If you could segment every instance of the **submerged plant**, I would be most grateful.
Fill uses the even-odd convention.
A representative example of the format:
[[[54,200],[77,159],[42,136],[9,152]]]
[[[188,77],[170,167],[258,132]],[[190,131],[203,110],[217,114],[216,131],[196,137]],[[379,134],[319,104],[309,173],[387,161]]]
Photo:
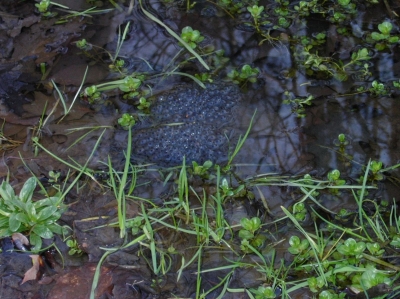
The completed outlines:
[[[334,140],[334,145],[338,148],[339,160],[347,163],[346,166],[353,158],[346,150],[346,149],[351,148],[350,140],[345,134],[341,133],[342,134],[339,134],[337,139]]]
[[[139,97],[147,94],[147,91],[141,89],[142,84],[145,79],[145,75],[133,73],[129,76],[125,76],[124,78],[96,85],[93,85],[85,88],[83,93],[80,94],[81,98],[85,99],[91,104],[96,104],[101,103],[102,95],[101,97],[101,92],[116,89],[118,89],[124,93],[123,96],[124,99],[130,99]]]
[[[304,203],[302,202],[298,202],[300,203],[296,203],[293,207],[293,214],[297,221],[301,222],[306,220],[306,219],[308,212],[306,208]]]
[[[253,23],[251,24],[255,29],[256,31],[260,33],[263,30],[259,27],[270,23],[271,22],[267,20],[263,21],[262,18],[262,13],[263,13],[265,9],[264,6],[252,5],[254,6],[248,7],[247,8],[247,9],[250,13],[253,19]]]
[[[306,97],[295,97],[295,95],[294,94],[287,91],[286,90],[283,94],[283,104],[291,105],[292,109],[292,112],[296,114],[298,118],[302,118],[306,116],[306,106],[310,106],[312,104],[312,100],[314,100],[314,96],[310,95]]]
[[[207,82],[211,83],[213,82],[212,75],[208,73],[203,73],[199,74],[195,74],[195,78],[196,78],[202,82]]]

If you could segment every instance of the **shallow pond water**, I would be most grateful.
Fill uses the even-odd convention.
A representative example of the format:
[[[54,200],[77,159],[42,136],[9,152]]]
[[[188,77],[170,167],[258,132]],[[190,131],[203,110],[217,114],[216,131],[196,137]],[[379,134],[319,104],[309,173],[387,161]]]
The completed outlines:
[[[73,234],[84,254],[76,259],[67,256],[68,248],[57,238],[57,244],[65,259],[66,269],[46,270],[44,275],[51,277],[45,288],[30,280],[23,289],[2,279],[2,289],[12,288],[16,294],[25,294],[26,298],[89,298],[91,280],[84,273],[93,273],[106,248],[111,251],[135,239],[135,234],[122,239],[116,225],[118,221],[117,193],[107,187],[109,164],[119,171],[124,168],[128,132],[117,125],[122,113],[133,113],[136,118],[132,155],[137,171],[136,185],[126,204],[126,219],[144,214],[144,203],[155,228],[152,245],[137,243],[111,253],[101,271],[102,281],[96,298],[142,298],[199,297],[197,259],[201,258],[201,270],[216,269],[201,274],[201,289],[208,293],[206,298],[217,298],[223,288],[222,278],[227,277],[229,291],[223,298],[249,298],[243,290],[271,283],[264,272],[250,267],[228,267],[242,255],[237,236],[242,218],[260,217],[266,227],[262,234],[266,244],[260,250],[264,258],[279,268],[279,259],[289,260],[287,239],[295,232],[293,227],[276,221],[285,215],[280,206],[288,208],[305,195],[292,188],[251,183],[259,177],[280,176],[296,178],[309,174],[324,181],[331,170],[338,169],[348,184],[356,185],[369,160],[382,161],[385,166],[396,165],[400,159],[399,89],[392,89],[386,94],[356,91],[361,86],[369,86],[375,80],[389,85],[400,78],[398,43],[383,52],[371,49],[367,76],[359,77],[362,64],[344,82],[305,67],[298,55],[301,42],[293,42],[295,36],[312,38],[319,32],[325,32],[328,40],[318,48],[318,55],[348,62],[364,43],[364,36],[388,17],[385,5],[357,3],[360,13],[344,26],[353,34],[338,34],[339,23],[329,22],[323,14],[314,13],[303,19],[290,17],[291,27],[275,30],[271,26],[267,41],[251,25],[251,16],[246,11],[230,18],[232,12],[208,1],[188,2],[161,2],[145,1],[144,8],[178,34],[186,25],[199,30],[205,38],[197,47],[225,51],[223,56],[203,52],[206,63],[213,65],[211,91],[222,85],[222,94],[202,96],[208,103],[195,101],[202,89],[189,77],[207,70],[187,53],[166,28],[149,19],[137,3],[125,4],[119,3],[118,8],[102,3],[111,11],[89,17],[73,17],[59,24],[54,23],[58,17],[45,18],[33,11],[33,3],[0,4],[2,21],[0,77],[1,116],[5,121],[2,130],[3,159],[0,163],[1,177],[7,177],[17,190],[33,172],[51,189],[50,171],[59,171],[62,178],[75,175],[93,153],[86,167],[95,171],[91,178],[81,179],[64,200],[70,206],[61,221],[73,228]],[[167,217],[166,209],[176,203],[181,155],[187,151],[188,159],[227,161],[240,135],[244,135],[250,126],[249,136],[232,162],[229,183],[236,186],[245,181],[252,194],[233,196],[224,202],[224,226],[229,226],[220,239],[215,236],[200,252],[197,235],[171,229],[175,225],[192,232],[202,226],[189,224],[183,209]],[[147,99],[156,96],[149,116],[137,107],[139,98],[125,99],[117,84],[92,103],[88,95],[81,97],[79,87],[88,68],[84,87],[120,79],[118,72],[110,72],[109,66],[115,57],[124,58],[127,73],[146,74],[146,79],[140,90]],[[212,205],[202,214],[203,194],[217,194],[215,181],[192,177],[189,201],[191,217],[211,218],[210,227],[215,227],[221,212]],[[350,193],[334,196],[325,192],[318,200],[335,213],[345,206],[353,210],[358,207]],[[376,199],[390,201],[398,195],[397,174],[395,169],[373,194]],[[236,87],[226,75],[246,64],[259,69],[256,82],[242,82]],[[291,105],[284,103],[285,91],[293,100],[314,96],[311,105],[305,105],[304,117],[298,117],[301,106],[293,101]],[[157,247],[157,260],[165,262],[155,271],[150,246]],[[84,37],[92,46],[91,50],[78,49],[75,43]],[[248,255],[239,262],[262,264],[260,256]],[[86,1],[75,1],[73,9],[79,11],[90,8]],[[345,134],[348,142],[342,152],[337,140],[339,134]],[[177,102],[167,106],[161,102],[171,94],[178,97]],[[271,15],[278,2],[262,1]],[[118,37],[129,24],[122,47],[118,47]],[[306,298],[301,290],[291,293],[292,298]],[[62,102],[53,85],[58,86],[66,101]],[[47,152],[31,141],[36,136]],[[191,104],[185,108],[185,87]],[[273,258],[269,250],[274,247],[277,257]],[[189,111],[207,110],[192,116]],[[289,7],[293,14],[296,1]],[[62,264],[61,258],[56,255],[56,262]],[[58,3],[70,5],[68,0]],[[175,114],[170,110],[185,111]],[[392,9],[399,10],[396,2]]]

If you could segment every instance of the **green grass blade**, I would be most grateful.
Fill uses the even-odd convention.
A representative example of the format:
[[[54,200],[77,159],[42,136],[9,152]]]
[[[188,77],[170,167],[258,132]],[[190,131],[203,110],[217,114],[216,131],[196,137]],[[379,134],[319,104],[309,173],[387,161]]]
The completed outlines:
[[[235,157],[239,152],[246,140],[250,132],[253,125],[255,116],[257,112],[257,109],[256,109],[251,119],[250,123],[246,132],[244,136],[240,136],[236,146],[233,152],[228,161],[226,168],[230,166],[232,162]]]

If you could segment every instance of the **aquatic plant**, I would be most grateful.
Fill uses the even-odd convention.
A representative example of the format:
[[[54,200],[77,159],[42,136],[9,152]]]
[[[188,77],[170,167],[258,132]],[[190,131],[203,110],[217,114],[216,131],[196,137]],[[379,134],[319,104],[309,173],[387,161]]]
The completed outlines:
[[[195,49],[198,45],[200,43],[204,40],[204,36],[202,36],[198,30],[193,30],[192,27],[188,26],[187,26],[182,29],[181,38],[193,49]],[[179,43],[182,47],[184,45],[180,43]]]
[[[259,289],[250,289],[251,293],[254,294],[256,299],[271,299],[276,298],[275,290],[270,286],[261,286],[257,288]]]
[[[294,6],[294,10],[298,13],[298,15],[302,17],[309,16],[311,12],[312,13],[316,13],[320,12],[320,8],[318,5],[318,0],[313,0],[311,1],[299,1],[299,3],[298,4]]]
[[[250,219],[242,218],[240,222],[242,227],[239,231],[238,235],[241,240],[241,244],[240,249],[245,253],[253,253],[254,249],[258,249],[263,246],[266,239],[265,235],[255,233],[261,228],[261,221],[259,217],[254,217]]]
[[[398,35],[391,35],[391,30],[392,32],[393,27],[392,23],[385,21],[378,25],[378,28],[379,32],[373,32],[367,37],[367,41],[375,43],[375,49],[381,51],[390,47],[399,42],[400,38]]]
[[[360,49],[356,52],[352,53],[351,59],[348,63],[344,63],[341,61],[336,61],[330,57],[320,57],[317,53],[313,53],[310,51],[313,47],[313,44],[307,43],[307,46],[298,46],[299,51],[296,53],[298,53],[295,57],[301,62],[307,73],[305,74],[325,78],[324,76],[333,77],[340,81],[346,81],[350,74],[365,73],[365,68],[369,66],[362,62],[372,59],[367,48]]]
[[[258,75],[260,71],[257,67],[253,68],[249,65],[246,64],[241,67],[240,70],[233,70],[228,73],[227,76],[232,82],[241,86],[243,86],[248,83],[247,82],[251,83],[255,83],[257,80]]]
[[[140,97],[138,103],[137,107],[138,109],[144,111],[142,112],[148,113],[148,111],[150,107],[151,103],[144,97]]]
[[[345,185],[346,181],[340,177],[340,171],[336,169],[335,169],[331,171],[326,175],[330,184],[330,186],[340,186]],[[330,191],[331,193],[337,195],[339,191],[339,189],[335,188],[330,189]]]
[[[54,4],[49,0],[43,0],[38,3],[35,3],[35,5],[40,13],[41,13],[43,17],[53,17],[57,15],[57,13],[50,12],[49,10],[50,4]]]
[[[338,135],[337,139],[334,140],[334,144],[337,148],[337,152],[339,155],[339,160],[345,163],[347,166],[353,158],[353,156],[349,153],[349,149],[351,148],[350,138],[345,135],[345,134],[342,133]]]
[[[126,130],[131,127],[135,125],[136,121],[134,117],[134,116],[131,115],[127,113],[124,113],[118,120],[118,124],[123,128]]]
[[[149,92],[145,89],[141,89],[142,84],[145,79],[145,75],[132,73],[130,76],[125,76],[124,78],[120,79],[86,87],[80,95],[81,99],[85,99],[91,104],[97,104],[101,103],[102,99],[101,92],[116,89],[118,89],[123,92],[123,99],[130,99],[144,96]]]
[[[379,96],[388,95],[388,91],[385,85],[385,84],[379,82],[375,80],[372,83],[370,89],[369,87],[369,92],[374,96]]]
[[[310,95],[306,97],[295,97],[295,95],[294,94],[287,91],[285,91],[282,96],[283,98],[282,104],[292,105],[292,112],[296,114],[298,118],[302,118],[306,116],[306,106],[310,106],[312,104],[312,100],[314,100],[314,96]]]
[[[264,6],[253,5],[252,7],[247,7],[247,9],[250,13],[253,19],[253,24],[252,24],[257,32],[261,32],[260,26],[271,23],[269,21],[265,21],[261,22],[261,15],[265,9]]]
[[[101,93],[98,91],[97,86],[93,85],[85,88],[83,93],[79,96],[81,96],[81,98],[87,99],[90,104],[99,103],[101,98]]]

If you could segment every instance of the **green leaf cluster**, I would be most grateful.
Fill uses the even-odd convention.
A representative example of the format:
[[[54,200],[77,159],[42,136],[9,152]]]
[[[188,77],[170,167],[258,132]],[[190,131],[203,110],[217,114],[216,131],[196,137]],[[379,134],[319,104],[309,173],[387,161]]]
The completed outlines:
[[[343,178],[342,180],[340,176],[341,175],[339,170],[335,169],[328,173],[327,177],[329,182],[331,186],[342,186],[346,184],[346,182]],[[329,190],[331,191],[330,192],[335,195],[339,194],[339,190],[337,188],[333,188]]]
[[[229,79],[231,79],[233,83],[238,84],[240,85],[245,84],[248,82],[254,83],[258,80],[257,79],[259,72],[260,72],[258,68],[253,68],[249,65],[245,64],[240,70],[233,70],[227,75]]]
[[[68,252],[69,255],[73,255],[75,254],[80,255],[84,252],[80,249],[79,245],[75,239],[70,239],[66,241],[66,245],[71,249]]]
[[[341,254],[345,256],[359,256],[363,253],[367,246],[366,246],[365,242],[358,242],[354,239],[352,238],[348,238],[345,242],[337,247],[337,251]]]
[[[384,96],[389,94],[389,92],[384,83],[381,83],[376,80],[375,79],[372,83],[371,87],[369,88],[369,92],[374,96]]]
[[[365,271],[352,277],[352,286],[360,290],[367,289],[369,289],[380,284],[385,284],[390,285],[391,281],[387,272],[388,271],[383,271],[375,268],[377,267],[374,266],[369,264],[365,266]]]
[[[307,210],[304,203],[302,202],[300,202],[293,205],[293,214],[296,219],[296,220],[301,222],[305,220],[307,215]]]
[[[209,179],[210,177],[209,169],[213,166],[213,164],[212,162],[208,160],[203,163],[203,165],[199,165],[197,162],[193,161],[192,162],[192,170],[191,170],[193,175],[197,175],[204,179]]]
[[[309,16],[311,12],[312,13],[316,13],[320,11],[319,10],[318,0],[313,0],[311,1],[299,1],[298,5],[295,5],[294,7],[295,11],[300,15],[298,16]]]
[[[317,293],[325,286],[325,282],[324,278],[320,276],[321,277],[311,277],[307,279],[308,284],[309,288],[313,293]]]
[[[93,47],[93,45],[87,42],[86,39],[82,39],[75,42],[75,43],[77,47],[78,48],[84,51],[90,51]]]
[[[143,110],[144,112],[148,112],[149,108],[151,104],[145,97],[140,97],[139,102],[137,106],[137,107],[139,110]]]
[[[138,90],[142,83],[142,80],[139,78],[130,76],[126,76],[123,80],[118,86],[118,88],[126,94],[122,97],[125,99],[129,98],[133,98],[139,95],[139,91]]]
[[[298,118],[302,118],[306,116],[306,106],[310,106],[312,104],[312,100],[314,100],[314,96],[310,95],[306,97],[296,97],[291,93],[287,91],[285,91],[282,96],[283,96],[283,104],[287,104],[292,106],[292,112],[296,114]]]
[[[87,98],[90,104],[94,104],[94,103],[99,101],[101,97],[101,92],[99,92],[96,85],[91,85],[93,86],[86,87],[81,95],[82,98]]]
[[[241,246],[241,250],[244,252],[248,253],[252,251],[249,247],[248,245],[252,245],[250,246],[257,248],[261,247],[264,243],[265,239],[265,236],[260,234],[256,234],[256,233],[261,227],[261,221],[259,217],[254,217],[250,219],[246,218],[242,218],[240,222],[242,226],[242,228],[239,232],[239,238],[242,239]]]
[[[250,13],[253,18],[258,20],[261,16],[261,14],[264,10],[264,6],[253,5],[252,7],[247,7],[247,9]]]
[[[187,26],[183,28],[181,34],[181,38],[193,49],[195,49],[198,45],[198,44],[204,40],[204,36],[201,35],[199,31],[200,30],[195,30],[191,27],[189,26]]]
[[[289,243],[290,247],[289,246],[288,250],[291,254],[298,255],[303,254],[310,249],[310,245],[307,239],[300,240],[300,238],[299,237],[294,235],[289,239]]]
[[[127,130],[130,127],[134,126],[136,122],[135,117],[131,115],[128,113],[124,113],[118,120],[118,124],[122,127]]]
[[[391,33],[393,26],[390,22],[385,21],[378,25],[378,28],[379,32],[372,32],[370,35],[370,39],[374,42],[376,42],[375,47],[378,50],[384,50],[384,49],[389,47],[390,44],[394,44],[399,42],[399,36],[392,36]]]
[[[229,13],[233,18],[235,14],[245,12],[246,8],[246,7],[250,6],[257,5],[258,1],[259,0],[243,0],[239,1],[235,0],[217,0],[216,2],[218,6],[222,8]]]
[[[259,289],[250,289],[251,293],[253,293],[254,294],[256,299],[271,299],[276,298],[275,290],[270,286],[261,286],[257,288]]]
[[[43,0],[35,4],[35,6],[41,14],[44,17],[48,18],[53,17],[57,15],[58,14],[54,12],[54,13],[49,11],[49,8],[52,3],[50,0]]]
[[[11,185],[7,181],[3,181],[0,187],[0,237],[4,237],[9,236],[16,232],[25,233],[29,233],[30,239],[30,243],[35,246],[34,250],[40,250],[42,243],[42,238],[49,239],[53,237],[54,233],[59,234],[63,234],[63,227],[56,223],[67,207],[62,204],[62,198],[60,192],[54,196],[45,198],[37,201],[32,201],[33,193],[36,187],[36,178],[32,177],[25,182],[18,196],[16,195]]]
[[[223,194],[222,194],[224,198],[227,197],[233,197],[244,196],[247,192],[244,185],[242,184],[235,188],[229,185],[228,179],[224,178],[221,180],[221,184],[220,187]]]

